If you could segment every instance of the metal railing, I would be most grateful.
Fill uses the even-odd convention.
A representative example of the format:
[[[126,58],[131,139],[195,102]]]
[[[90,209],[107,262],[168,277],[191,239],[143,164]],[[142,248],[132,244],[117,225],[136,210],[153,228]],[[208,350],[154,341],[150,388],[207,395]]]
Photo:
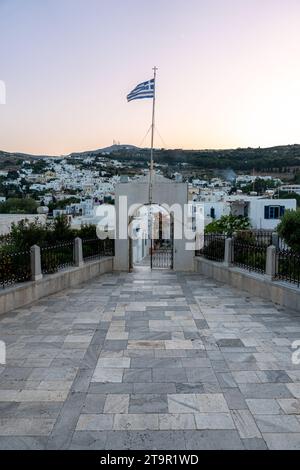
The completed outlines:
[[[92,260],[94,259],[98,259],[105,256],[114,256],[114,240],[108,239],[103,240],[97,239],[87,239],[83,240],[82,239],[83,257],[84,261]]]
[[[246,242],[268,247],[268,246],[272,245],[272,241],[273,231],[265,230],[255,230],[251,229],[253,230],[240,230],[235,233],[235,236],[239,239],[241,239]]]
[[[280,251],[289,251],[291,250],[288,244],[280,237],[278,237],[278,242],[277,249]]]
[[[171,247],[162,247],[157,249],[153,249],[151,257],[151,264],[152,268],[163,269],[173,269],[173,248]]]
[[[41,265],[43,274],[51,274],[71,266],[74,266],[75,263],[74,258],[74,240],[68,242],[64,242],[51,246],[41,247]]]
[[[231,253],[226,261],[228,263],[250,271],[253,271],[261,274],[265,274],[267,270],[267,255],[268,247],[271,246],[273,241],[276,242],[276,268],[272,275],[274,280],[280,280],[294,284],[300,288],[300,253],[296,253],[288,247],[280,237],[276,237],[276,234],[266,231],[240,231],[235,233],[231,240]],[[205,234],[199,240],[201,248],[195,252],[195,256],[201,256],[211,260],[220,262],[224,261],[226,236],[217,234]]]
[[[293,283],[300,287],[300,253],[296,253],[290,250],[278,250],[276,254],[276,268],[275,279],[282,280],[288,282]]]
[[[34,278],[34,272],[36,268],[31,266],[32,259],[36,256],[31,250],[15,251],[14,245],[6,244],[6,239],[2,236],[2,246],[0,243],[0,287],[4,288],[11,285],[22,282],[29,281]],[[37,264],[42,274],[52,274],[69,267],[73,267],[78,262],[77,258],[81,256],[78,251],[75,257],[75,250],[81,250],[75,247],[75,240],[61,242],[54,245],[41,246]],[[105,240],[94,239],[92,240],[82,240],[82,249],[83,261],[87,262],[91,260],[95,260],[107,256],[114,256],[114,240],[107,239]]]
[[[225,249],[225,245],[226,235],[220,234],[205,234],[200,241],[200,246],[202,243],[203,247],[195,252],[195,256],[202,256],[210,260],[222,262],[224,261]]]
[[[4,288],[14,284],[23,282],[31,280],[31,271],[30,250],[23,251],[19,252],[10,252],[4,249],[0,254],[0,285]]]
[[[254,271],[260,273],[265,273],[266,271],[267,246],[256,243],[250,243],[240,238],[234,238],[232,242],[232,263],[237,266],[246,269],[250,271]]]

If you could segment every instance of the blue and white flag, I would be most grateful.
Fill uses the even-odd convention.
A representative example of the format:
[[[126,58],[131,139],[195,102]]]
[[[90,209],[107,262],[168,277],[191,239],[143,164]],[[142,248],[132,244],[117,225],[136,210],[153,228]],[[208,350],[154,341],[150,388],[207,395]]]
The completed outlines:
[[[154,79],[151,79],[151,80],[141,83],[134,88],[127,96],[127,98],[128,102],[133,101],[131,100],[150,98],[154,98],[154,90],[155,86]]]

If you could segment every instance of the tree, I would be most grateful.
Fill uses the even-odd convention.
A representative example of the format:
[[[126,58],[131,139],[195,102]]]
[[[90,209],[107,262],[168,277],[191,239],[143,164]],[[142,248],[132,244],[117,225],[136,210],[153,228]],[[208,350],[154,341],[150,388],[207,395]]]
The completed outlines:
[[[37,218],[34,222],[30,222],[27,220],[22,220],[16,224],[12,224],[12,227],[10,237],[12,247],[14,247],[16,251],[25,250],[29,249],[32,245],[46,246],[44,245],[54,245],[61,242],[65,242],[73,240],[77,236],[77,232],[71,229],[69,222],[65,216],[56,217],[53,223],[49,222],[45,224],[41,223]]]
[[[219,219],[214,221],[207,225],[205,229],[205,233],[215,233],[219,234],[232,235],[236,231],[242,230],[246,230],[250,228],[250,222],[248,217],[240,216],[229,215],[227,216],[223,216]]]
[[[50,202],[48,206],[51,213],[56,209],[66,209],[64,208],[68,205],[75,204],[80,202],[80,199],[81,198],[72,196],[72,197],[67,198],[58,201],[54,198],[53,202]]]
[[[39,221],[30,222],[27,220],[23,220],[15,224],[13,222],[10,235],[11,244],[15,251],[28,250],[32,246],[36,244],[38,245],[42,245],[45,243],[47,236],[47,227],[38,222]]]
[[[279,191],[279,198],[284,199],[296,199],[297,203],[297,207],[300,207],[300,195],[296,193],[292,192],[283,191]]]
[[[19,178],[19,172],[15,170],[12,170],[8,171],[7,179],[10,180],[14,180]]]
[[[97,238],[96,225],[87,224],[82,226],[81,227],[77,232],[77,236],[83,239],[95,239]]]
[[[36,214],[38,205],[36,201],[34,199],[28,198],[23,199],[17,198],[9,198],[4,202],[0,203],[0,213],[5,214]]]
[[[277,228],[277,231],[280,237],[281,236],[291,249],[299,253],[300,253],[300,211],[286,210]]]
[[[255,183],[250,183],[245,186],[241,186],[241,184],[238,185],[238,189],[242,189],[245,194],[248,194],[253,191],[257,192],[259,194],[264,194],[267,189],[275,189],[279,184],[279,183],[272,179],[273,180],[265,180],[261,178],[255,178],[257,179],[253,182]]]
[[[74,231],[71,229],[70,224],[66,216],[62,215],[60,216],[59,216],[54,219],[53,232],[51,233],[51,237],[53,242],[59,241],[63,241],[72,240],[74,237]]]

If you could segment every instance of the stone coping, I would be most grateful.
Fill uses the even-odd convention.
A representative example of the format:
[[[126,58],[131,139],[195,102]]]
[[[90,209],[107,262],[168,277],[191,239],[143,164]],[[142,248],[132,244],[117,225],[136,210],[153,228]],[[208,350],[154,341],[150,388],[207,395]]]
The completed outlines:
[[[105,257],[97,260],[88,262],[79,267],[73,267],[48,275],[44,275],[40,280],[26,282],[9,287],[0,291],[0,315],[30,304],[44,297],[81,284],[102,274],[108,272],[112,272],[113,268],[113,257]]]
[[[230,285],[244,291],[248,292],[252,295],[269,300],[279,305],[295,310],[300,311],[300,288],[287,282],[274,280],[265,275],[233,266],[226,266],[224,263],[208,260],[202,257],[195,257],[195,271],[212,278]]]

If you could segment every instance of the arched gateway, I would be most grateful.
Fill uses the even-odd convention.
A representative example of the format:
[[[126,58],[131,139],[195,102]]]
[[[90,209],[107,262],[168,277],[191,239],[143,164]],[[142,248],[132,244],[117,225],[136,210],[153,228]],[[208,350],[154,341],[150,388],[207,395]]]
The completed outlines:
[[[185,183],[175,182],[154,173],[152,183],[152,204],[160,206],[166,209],[169,213],[172,220],[172,268],[176,271],[194,271],[194,266],[193,233],[188,229],[189,225],[187,206],[188,204],[188,185]],[[131,267],[131,262],[132,244],[128,235],[128,226],[138,208],[149,204],[149,175],[134,181],[116,184],[116,199],[115,203],[116,213],[115,259],[114,264],[114,269],[120,271],[129,271]]]

